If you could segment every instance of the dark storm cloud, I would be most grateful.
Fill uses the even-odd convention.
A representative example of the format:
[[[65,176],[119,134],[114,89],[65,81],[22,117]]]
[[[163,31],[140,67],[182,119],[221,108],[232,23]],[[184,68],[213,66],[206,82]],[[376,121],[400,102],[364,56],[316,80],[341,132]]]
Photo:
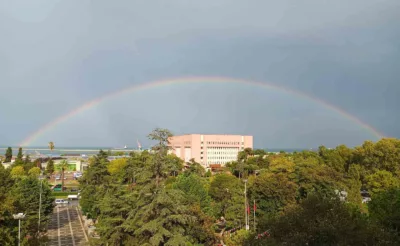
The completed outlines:
[[[94,98],[131,85],[168,77],[216,75],[268,81],[300,90],[323,99],[344,109],[390,136],[400,137],[398,108],[400,87],[399,79],[400,1],[318,1],[194,1],[171,1],[50,1],[0,1],[0,87],[1,97],[0,144],[16,144],[47,122]],[[244,104],[238,103],[235,109],[257,113],[257,122],[263,122],[275,117],[280,121],[268,126],[270,131],[276,131],[272,142],[257,140],[259,144],[282,146],[313,146],[322,142],[337,143],[341,136],[342,143],[353,143],[370,137],[369,133],[345,134],[347,126],[342,122],[340,130],[323,131],[332,127],[322,116],[312,118],[327,127],[308,132],[305,128],[281,127],[294,118],[294,112],[282,116],[280,108],[262,114],[268,102],[260,97],[258,105],[250,109]],[[96,144],[95,139],[101,139],[105,145],[113,145],[128,141],[129,134],[144,136],[147,122],[151,121],[155,125],[163,123],[173,128],[179,125],[179,112],[190,110],[177,101],[173,105],[176,110],[173,116],[164,115],[159,122],[153,122],[154,116],[145,112],[132,116],[133,112],[122,110],[116,105],[114,109],[99,108],[95,118],[89,119],[105,132],[101,138],[98,131],[91,132],[90,128],[73,128],[78,135],[81,130],[87,145]],[[236,113],[230,107],[236,102],[224,94],[218,107],[202,108],[201,99],[197,105],[199,113],[208,111],[212,115],[218,115],[231,132],[244,130],[243,125],[248,124],[255,136],[268,137],[262,124],[256,125],[249,116],[248,123],[234,124]],[[221,130],[224,125],[210,124],[194,114],[186,120],[190,127],[177,127],[179,131],[192,131],[203,132]],[[65,145],[74,144],[77,139],[71,139],[68,133],[54,130],[55,137]],[[294,107],[300,103],[298,99],[287,97],[287,107]],[[38,139],[36,144],[47,143],[48,139]],[[304,121],[308,115],[304,112],[299,118]],[[70,126],[66,122],[62,127],[66,132]],[[126,129],[120,133],[114,129]],[[133,98],[131,103],[138,103]],[[152,103],[158,102],[154,97]]]

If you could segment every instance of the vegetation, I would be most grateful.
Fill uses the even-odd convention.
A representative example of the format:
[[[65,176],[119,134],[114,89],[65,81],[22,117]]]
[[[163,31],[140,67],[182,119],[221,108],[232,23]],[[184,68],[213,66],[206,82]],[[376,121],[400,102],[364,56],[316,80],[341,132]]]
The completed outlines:
[[[5,154],[5,158],[4,162],[7,162],[5,163],[11,162],[12,158],[12,148],[10,147],[8,147]]]
[[[51,177],[55,170],[54,163],[54,161],[50,158],[47,163],[46,170],[47,175],[49,175]]]
[[[322,146],[316,151],[269,153],[263,150],[245,149],[239,153],[236,161],[227,164],[223,172],[212,174],[193,159],[186,163],[169,152],[168,138],[173,135],[166,129],[155,129],[148,137],[156,143],[152,150],[131,154],[110,162],[107,158],[110,152],[101,150],[96,156],[90,158],[88,168],[79,180],[81,192],[80,205],[84,214],[95,221],[96,230],[102,239],[90,243],[94,245],[215,245],[219,243],[229,245],[400,245],[400,139],[383,139],[375,143],[368,141],[353,149],[342,145],[330,150]],[[10,169],[0,168],[0,245],[15,245],[17,222],[11,218],[13,213],[26,212],[30,218],[24,222],[23,235],[37,236],[38,176],[40,169],[25,159],[13,164]],[[43,231],[51,213],[53,197],[45,180],[44,184],[43,223]],[[366,190],[371,195],[371,201],[365,205],[361,195]],[[48,165],[47,174],[53,173],[55,168]],[[249,230],[244,229],[246,217],[249,225]],[[247,199],[245,204],[244,189],[246,183]],[[69,193],[61,192],[57,196],[64,196]]]
[[[18,221],[13,218],[13,214],[22,213],[26,215],[21,225],[22,245],[38,245],[37,240],[47,228],[53,208],[53,202],[54,198],[47,181],[43,181],[42,190],[41,188],[40,181],[37,177],[38,169],[34,168],[27,172],[25,171],[23,166],[15,166],[11,169],[6,169],[0,164],[0,245],[17,245],[18,241]],[[40,227],[38,226],[39,218],[38,209],[39,211],[39,197],[41,191],[42,197],[40,223]]]
[[[212,245],[223,242],[228,245],[390,245],[399,244],[399,223],[400,191],[398,182],[400,174],[400,141],[395,139],[383,139],[376,143],[366,142],[361,146],[352,149],[342,145],[334,149],[328,149],[321,146],[317,152],[307,151],[295,153],[269,153],[263,150],[246,149],[238,154],[237,161],[227,164],[225,172],[211,176],[200,164],[192,160],[184,165],[183,161],[173,155],[168,154],[168,138],[172,135],[167,129],[155,129],[148,137],[157,142],[151,152],[131,153],[129,157],[108,162],[106,152],[102,151],[90,161],[89,167],[80,181],[81,189],[81,205],[84,213],[95,220],[101,240],[92,243],[98,245]],[[372,194],[372,200],[367,207],[363,202],[360,191],[366,189]],[[245,210],[244,195],[244,181],[246,181],[248,202]],[[246,211],[249,216],[249,232],[244,229]]]
[[[62,160],[58,165],[61,171],[61,183],[62,181],[61,190],[65,189],[64,188],[64,180],[65,182],[64,178],[65,172],[67,169],[69,165],[68,166],[68,161],[66,160]]]

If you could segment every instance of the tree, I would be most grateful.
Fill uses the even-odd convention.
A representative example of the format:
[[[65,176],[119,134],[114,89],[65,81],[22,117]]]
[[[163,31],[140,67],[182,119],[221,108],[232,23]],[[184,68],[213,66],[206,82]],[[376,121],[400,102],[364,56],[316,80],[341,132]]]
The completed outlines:
[[[50,158],[48,161],[46,168],[46,173],[51,176],[54,173],[55,169],[54,165],[54,161]]]
[[[10,191],[14,184],[14,178],[13,180],[10,173],[10,169],[6,169],[0,164],[0,245],[15,245],[15,235],[13,229],[15,228],[13,223],[12,212],[14,211],[13,202],[14,197],[10,195]]]
[[[166,129],[156,128],[148,135],[148,139],[153,140],[159,142],[154,146],[152,148],[155,152],[155,154],[152,167],[152,171],[155,177],[155,183],[158,188],[161,178],[166,176],[169,173],[165,164],[169,148],[169,138],[173,136],[171,132],[170,131]]]
[[[36,167],[32,167],[28,172],[29,175],[33,177],[38,178],[41,172],[40,168]]]
[[[189,165],[188,169],[185,172],[186,175],[195,174],[199,175],[200,176],[204,176],[206,171],[202,165],[198,163],[192,158],[187,164]]]
[[[227,174],[219,174],[214,176],[210,184],[209,189],[209,194],[214,201],[212,206],[215,210],[215,215],[219,217],[223,216],[227,221],[227,225],[232,227],[240,225],[244,219],[244,203],[243,205],[244,197],[244,184],[238,179],[235,176]]]
[[[25,176],[25,171],[23,167],[21,166],[16,166],[12,168],[11,172],[11,176],[15,179],[20,178],[24,176]]]
[[[49,141],[48,146],[51,152],[53,151],[55,147],[54,142],[50,142]]]
[[[370,224],[366,217],[357,209],[332,197],[321,196],[316,194],[308,197],[298,205],[291,206],[283,215],[272,219],[266,224],[267,226],[259,229],[260,233],[269,230],[271,238],[261,239],[254,240],[254,235],[249,240],[246,245],[307,245],[313,246],[322,245],[396,245],[396,242],[392,235],[378,228],[374,224]]]
[[[100,208],[100,202],[105,195],[109,186],[110,180],[110,174],[107,169],[109,162],[106,157],[108,157],[104,151],[100,150],[98,155],[90,159],[88,169],[84,172],[82,177],[79,180],[81,190],[81,194],[80,205],[84,214],[85,214],[90,218],[97,218],[101,211]]]
[[[175,177],[176,176],[182,171],[183,167],[184,161],[175,155],[173,154],[167,154],[165,162],[166,160],[167,169],[170,170],[170,174]]]
[[[23,158],[22,148],[20,147],[19,147],[17,156],[15,162],[16,165],[22,165],[24,163]]]
[[[186,197],[190,203],[194,204],[198,204],[203,211],[206,212],[210,211],[211,207],[211,198],[208,194],[208,192],[204,185],[201,181],[201,179],[198,175],[194,174],[190,174],[188,175],[179,175],[176,181],[173,185],[173,188],[178,189],[184,192]]]
[[[288,175],[281,173],[263,172],[256,178],[251,186],[251,197],[256,200],[258,209],[258,217],[267,217],[272,215],[284,209],[288,205],[296,203],[296,195],[298,189],[298,185],[293,181],[289,179]]]
[[[155,193],[151,193],[139,195],[136,205],[131,211],[127,220],[124,226],[128,232],[133,234],[137,241],[135,245],[188,245],[188,242],[192,243],[196,243],[193,237],[188,233],[191,224],[195,223],[197,220],[196,216],[192,215],[190,209],[185,205],[183,193],[182,191],[171,189],[162,189]]]
[[[22,231],[24,231],[23,235],[37,236],[38,226],[39,192],[40,194],[41,186],[40,181],[34,177],[28,177],[18,181],[11,191],[12,196],[14,197],[14,201],[13,205],[15,210],[27,214],[22,225]],[[44,231],[50,219],[50,217],[53,211],[53,204],[54,198],[48,184],[44,181],[42,185],[42,193],[41,216],[41,224],[40,231]]]
[[[385,227],[396,232],[396,233],[400,235],[400,189],[392,188],[393,189],[386,190],[375,194],[373,198],[368,204],[368,210],[372,219],[383,225]]]
[[[61,171],[61,172],[62,190],[64,190],[64,179],[65,171],[68,169],[69,165],[67,160],[62,160],[58,165]]]
[[[125,172],[126,167],[128,163],[126,158],[122,158],[114,160],[113,160],[109,163],[107,168],[109,173],[121,182],[125,180],[126,173]]]
[[[134,200],[134,194],[130,193],[120,185],[110,186],[109,188],[99,203],[99,211],[98,222],[96,225],[96,232],[98,232],[101,237],[102,241],[110,245],[128,245],[129,241],[131,246],[134,242],[134,238],[126,232],[123,225],[128,218],[129,213],[135,205],[133,202]]]
[[[12,158],[12,148],[10,147],[8,147],[5,154],[5,158],[4,162],[7,163],[11,162]]]
[[[31,160],[29,154],[27,154],[25,158],[24,163],[25,165],[30,164],[31,164]]]
[[[380,192],[393,188],[399,187],[399,182],[398,178],[394,177],[392,173],[388,171],[383,170],[379,170],[372,174],[367,176],[366,179],[366,186],[370,193],[373,195]]]

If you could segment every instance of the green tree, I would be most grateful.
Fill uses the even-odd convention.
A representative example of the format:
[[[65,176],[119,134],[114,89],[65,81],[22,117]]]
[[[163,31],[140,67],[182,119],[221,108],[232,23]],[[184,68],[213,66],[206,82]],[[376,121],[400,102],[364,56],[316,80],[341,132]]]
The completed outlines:
[[[10,169],[6,169],[0,164],[0,245],[15,245],[15,233],[13,230],[14,226],[13,222],[12,213],[14,210],[13,202],[14,196],[10,195],[10,191],[14,184],[14,180],[11,176]]]
[[[192,158],[188,163],[187,163],[189,167],[188,168],[184,173],[187,175],[194,174],[196,174],[200,176],[204,176],[206,171],[202,165],[198,163]]]
[[[195,174],[191,174],[187,175],[179,175],[176,181],[173,185],[174,188],[183,191],[186,197],[190,203],[194,204],[198,204],[202,210],[206,213],[210,211],[211,207],[211,198],[208,194],[208,192],[201,180],[199,176]]]
[[[153,173],[155,177],[155,181],[157,188],[162,178],[164,178],[168,175],[169,171],[167,166],[165,165],[168,152],[169,148],[170,150],[169,143],[169,138],[173,136],[171,132],[170,131],[166,129],[156,128],[148,135],[149,140],[157,141],[157,144],[152,147],[152,148],[155,152],[153,163],[151,168]]]
[[[368,209],[372,220],[376,221],[381,224],[388,229],[394,231],[400,235],[400,188],[393,188],[388,190],[380,192],[375,194],[373,198],[368,204]]]
[[[84,214],[85,214],[90,218],[97,218],[100,213],[100,202],[103,197],[107,191],[108,187],[110,183],[111,177],[108,171],[107,167],[109,163],[106,153],[104,151],[100,150],[98,155],[93,158],[89,161],[89,165],[87,169],[79,180],[81,190],[81,194],[80,205]]]
[[[15,161],[15,165],[23,165],[24,161],[23,160],[23,156],[22,149],[23,148],[19,147],[17,156]]]
[[[223,174],[218,175],[214,176],[210,184],[209,190],[209,194],[213,200],[213,204],[212,205],[215,211],[216,218],[223,216],[227,221],[227,225],[232,227],[239,226],[244,220],[244,184],[233,175]]]
[[[264,172],[257,177],[251,187],[251,197],[256,200],[258,209],[257,216],[261,218],[264,217],[266,218],[284,209],[288,205],[296,203],[296,197],[298,186],[295,182],[290,180],[288,176],[283,173]]]
[[[25,171],[23,167],[21,166],[17,166],[13,167],[11,171],[11,175],[14,179],[16,178],[20,178],[24,176],[25,176]]]
[[[28,172],[29,175],[33,177],[37,178],[39,177],[41,172],[40,168],[36,167],[32,167]]]
[[[53,151],[55,147],[54,142],[50,142],[49,141],[48,146],[51,152]]]
[[[294,205],[287,210],[284,215],[272,219],[267,223],[268,227],[259,228],[260,233],[269,229],[272,238],[260,239],[255,240],[253,235],[245,245],[317,245],[396,245],[395,237],[386,232],[369,223],[366,217],[357,209],[332,197],[316,195],[311,195],[304,200],[298,205]]]
[[[112,175],[120,177],[123,177],[125,173],[124,174],[124,170],[127,164],[127,159],[123,158],[121,158],[119,159],[113,160],[109,162],[107,169],[108,167],[108,172]]]
[[[46,166],[46,173],[51,176],[54,173],[55,169],[54,165],[54,161],[50,158],[48,161],[48,162]]]
[[[174,189],[161,189],[154,193],[147,193],[149,190],[141,195],[139,195],[139,199],[136,201],[134,209],[132,209],[127,220],[126,219],[125,227],[128,232],[134,235],[137,245],[152,245],[156,246],[161,245],[188,245],[188,243],[195,243],[194,238],[188,233],[191,224],[195,223],[197,220],[196,216],[192,215],[190,210],[185,204],[185,199],[182,192]]]
[[[176,176],[182,171],[184,162],[182,162],[184,161],[175,155],[173,154],[168,154],[166,157],[167,168],[170,170],[170,175],[171,175],[175,177]]]
[[[110,245],[134,245],[135,239],[130,234],[126,233],[125,229],[123,225],[128,218],[129,213],[134,206],[134,194],[129,192],[121,186],[117,185],[109,187],[109,188],[104,195],[104,198],[101,199],[99,203],[99,209],[98,224],[96,224],[96,230],[101,237],[102,241]]]
[[[62,190],[64,190],[64,183],[65,171],[68,169],[69,165],[67,160],[62,160],[58,165],[61,171],[61,176],[62,186],[61,184]]]
[[[22,212],[26,214],[22,227],[23,235],[37,236],[38,228],[38,216],[39,204],[40,182],[37,178],[33,177],[28,177],[17,181],[11,192],[11,193],[14,198],[14,204],[13,204],[15,211]],[[43,182],[42,189],[41,219],[41,224],[40,231],[44,231],[50,219],[51,215],[53,211],[53,204],[54,198],[50,189],[47,182]]]
[[[4,162],[7,163],[11,162],[12,158],[12,148],[10,147],[8,147],[5,154],[5,158]]]
[[[376,193],[378,193],[388,189],[393,188],[399,187],[399,182],[398,178],[394,177],[392,173],[388,171],[383,170],[379,170],[374,173],[366,177],[366,187],[372,195]]]

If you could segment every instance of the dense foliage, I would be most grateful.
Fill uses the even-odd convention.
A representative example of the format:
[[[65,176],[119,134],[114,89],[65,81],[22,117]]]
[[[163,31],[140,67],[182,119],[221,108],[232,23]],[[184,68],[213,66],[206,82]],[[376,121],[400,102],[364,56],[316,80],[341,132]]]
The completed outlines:
[[[33,165],[30,162],[26,163],[22,161],[13,165],[12,169],[6,169],[0,164],[0,245],[17,245],[18,241],[18,221],[13,218],[13,214],[24,213],[25,217],[21,223],[22,245],[38,245],[37,238],[45,232],[53,210],[53,197],[49,186],[46,180],[40,181],[38,178],[41,170],[37,167],[33,167],[25,171],[26,166],[30,167]],[[42,193],[40,224],[39,228],[39,200],[40,192]]]
[[[306,151],[295,153],[269,153],[263,150],[246,149],[239,153],[237,161],[227,164],[223,173],[215,173],[211,176],[200,164],[192,160],[186,164],[176,156],[168,154],[168,137],[172,135],[167,129],[157,129],[148,136],[157,143],[151,152],[132,153],[129,157],[108,162],[107,153],[102,151],[90,161],[90,165],[80,182],[82,191],[81,207],[86,215],[96,220],[96,228],[102,240],[92,241],[94,245],[212,245],[223,242],[228,245],[390,245],[400,244],[399,235],[400,219],[398,209],[400,205],[399,177],[400,173],[400,141],[395,139],[382,139],[376,143],[366,142],[361,146],[352,149],[342,145],[334,149],[328,149],[322,146],[316,151]],[[244,179],[247,183],[247,190],[250,231],[244,230],[245,218]],[[373,198],[369,205],[362,203],[361,190],[368,190]],[[252,204],[256,203],[256,212]]]

